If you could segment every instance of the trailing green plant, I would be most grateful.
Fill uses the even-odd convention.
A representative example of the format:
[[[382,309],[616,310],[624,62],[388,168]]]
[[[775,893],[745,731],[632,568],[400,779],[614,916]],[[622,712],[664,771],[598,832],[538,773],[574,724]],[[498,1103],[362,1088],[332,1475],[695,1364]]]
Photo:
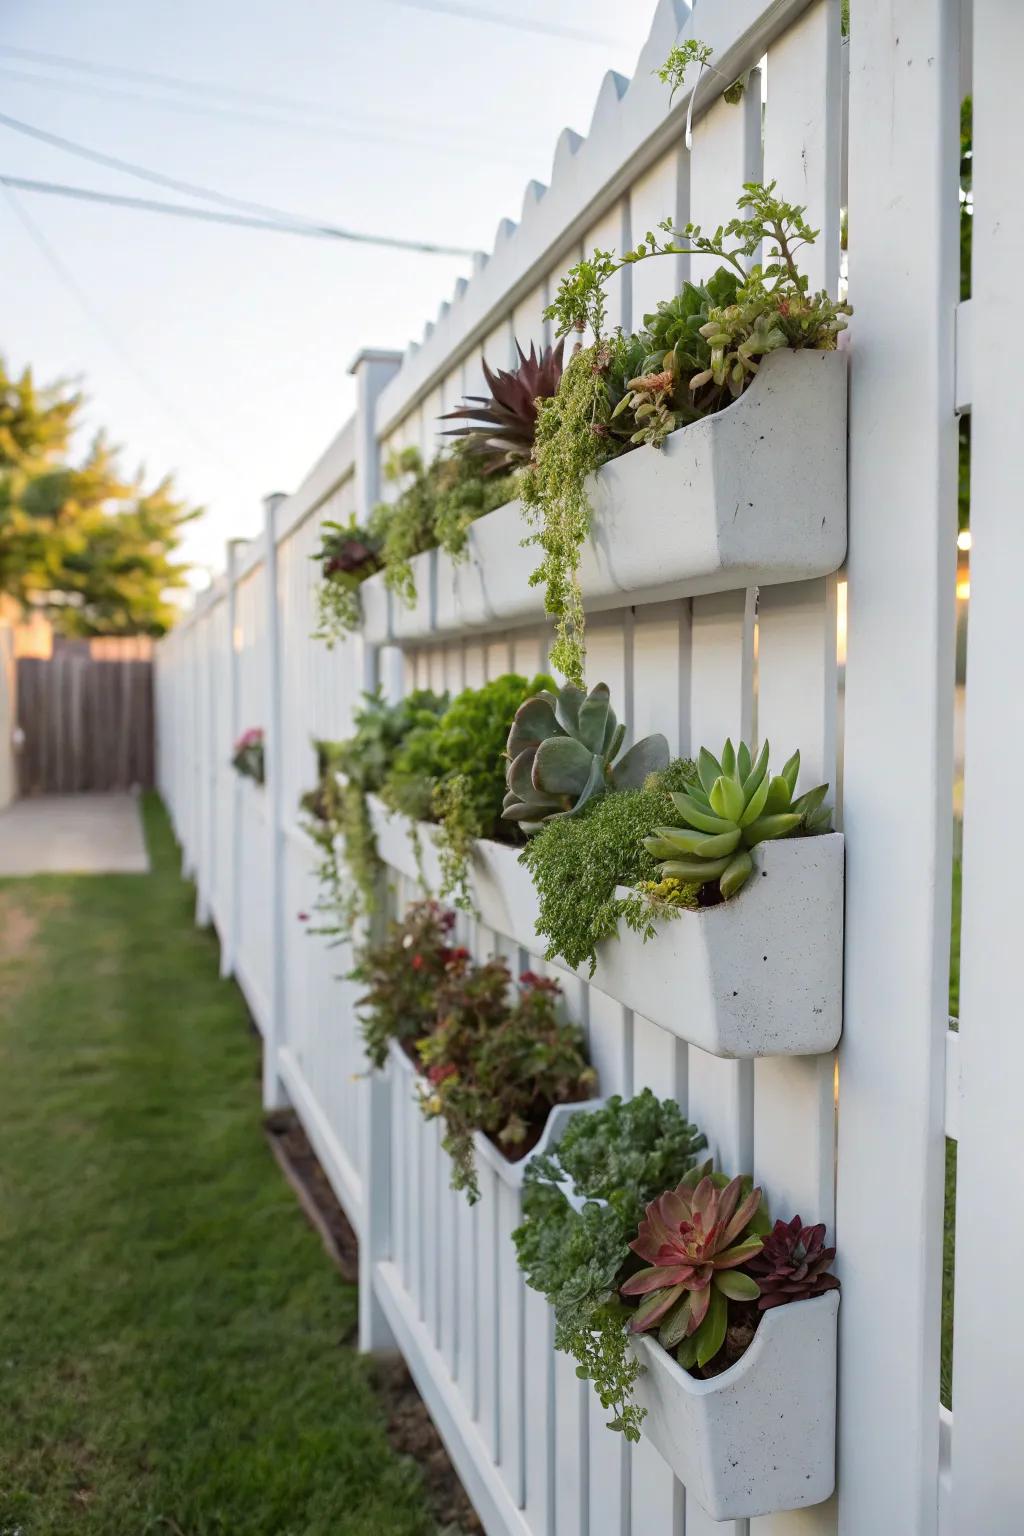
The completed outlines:
[[[555,691],[544,689],[525,701],[517,710],[507,741],[506,793],[502,811],[503,819],[513,821],[527,834],[534,834],[552,819],[576,815],[594,798],[616,790],[639,789],[652,773],[665,770],[670,760],[667,739],[657,732],[634,744],[616,763],[626,733],[610,704],[608,685],[600,682],[587,693],[570,682]]]
[[[780,775],[769,775],[769,744],[765,742],[755,761],[749,747],[743,742],[736,751],[728,738],[719,761],[704,747],[697,758],[697,779],[684,790],[671,794],[674,811],[685,825],[660,825],[643,842],[648,853],[659,862],[659,878],[693,882],[703,888],[715,882],[723,900],[737,894],[754,869],[750,850],[763,841],[788,836],[800,831],[814,835],[829,830],[832,812],[823,804],[829,785],[821,785],[793,799],[801,761],[799,750],[787,761]]]
[[[648,1264],[627,1278],[620,1287],[620,1296],[640,1301],[628,1324],[630,1332],[641,1333],[657,1326],[659,1342],[668,1350],[676,1350],[678,1362],[685,1367],[708,1365],[725,1343],[729,1301],[756,1302],[760,1293],[757,1281],[740,1270],[761,1252],[763,1244],[756,1219],[760,1211],[762,1192],[736,1177],[723,1184],[704,1170],[690,1169],[676,1187],[665,1192],[649,1205],[629,1248]]]
[[[320,563],[322,579],[317,589],[317,625],[312,638],[324,640],[329,648],[357,628],[361,617],[359,589],[363,581],[380,569],[380,540],[358,524],[353,513],[347,523],[325,520],[320,526],[321,547],[310,557]]]
[[[658,864],[645,847],[645,839],[674,814],[671,792],[684,790],[697,780],[694,763],[681,759],[673,761],[664,772],[651,775],[641,789],[624,791],[592,800],[578,816],[553,819],[528,842],[519,859],[529,870],[539,899],[538,935],[546,941],[546,959],[562,958],[570,967],[595,966],[597,945],[616,934],[621,921],[649,937],[654,934],[652,900],[647,893],[621,898],[615,892],[620,885],[632,890],[658,880]],[[676,883],[662,892],[657,912],[697,906],[697,887]]]
[[[585,661],[583,600],[577,577],[581,550],[589,533],[591,512],[585,489],[586,478],[619,450],[613,417],[630,378],[640,372],[645,349],[641,340],[617,334],[575,354],[565,368],[557,394],[539,402],[533,461],[523,474],[520,487],[525,514],[534,531],[526,542],[538,545],[542,553],[540,564],[530,577],[531,585],[544,585],[546,611],[556,619],[556,636],[551,655],[552,664],[571,682],[582,687]]]
[[[443,1117],[445,1124],[444,1146],[452,1158],[452,1189],[465,1190],[471,1203],[479,1198],[473,1140],[475,1131],[488,1136],[511,1161],[523,1157],[541,1132],[552,1106],[589,1098],[596,1084],[596,1075],[586,1060],[581,1029],[563,1017],[559,1007],[561,992],[557,984],[531,972],[522,973],[515,996],[510,999],[511,977],[505,961],[497,959],[459,975],[451,974],[439,988],[436,1027],[418,1045],[430,1087],[420,1102],[428,1118]]]
[[[249,778],[259,785],[263,786],[265,779],[265,759],[264,732],[259,726],[246,730],[233,746],[231,762],[234,769],[240,776]]]
[[[772,184],[746,183],[738,203],[739,216],[707,236],[695,222],[677,232],[669,219],[623,255],[597,249],[568,271],[546,313],[560,337],[593,333],[594,345],[577,352],[567,365],[557,395],[539,405],[533,461],[521,485],[525,510],[544,555],[532,581],[545,584],[547,609],[558,621],[552,663],[573,682],[582,683],[585,652],[583,603],[577,576],[580,553],[590,531],[591,512],[585,479],[614,454],[645,443],[659,448],[673,431],[729,404],[745,390],[765,355],[780,348],[832,350],[852,308],[823,291],[811,295],[796,262],[800,251],[818,237],[805,218],[805,209],[778,197]],[[645,330],[637,336],[605,335],[607,281],[622,268],[653,256],[696,253],[722,263],[705,284],[685,283],[681,293],[645,317]],[[766,262],[746,265],[763,246]]]
[[[519,1264],[530,1286],[543,1294],[555,1310],[555,1346],[577,1362],[577,1375],[591,1381],[603,1406],[613,1414],[609,1426],[637,1441],[643,1414],[631,1396],[640,1368],[629,1350],[626,1326],[630,1313],[618,1291],[622,1269],[629,1259],[629,1241],[635,1234],[647,1203],[690,1170],[707,1141],[672,1100],[659,1101],[649,1089],[627,1102],[616,1096],[599,1108],[572,1116],[557,1147],[530,1161],[523,1182],[523,1223],[513,1234]]]
[[[473,520],[516,497],[516,480],[513,474],[485,474],[479,458],[460,442],[426,466],[418,449],[409,447],[390,457],[383,468],[386,481],[402,487],[393,501],[379,504],[370,516],[370,533],[379,545],[385,585],[408,607],[416,602],[416,586],[411,560],[418,554],[439,546],[456,560],[465,554],[467,529]]]
[[[516,341],[519,366],[510,370],[493,371],[484,358],[483,373],[491,392],[489,397],[470,396],[456,409],[444,415],[439,419],[469,421],[470,425],[448,430],[444,435],[462,439],[468,453],[482,461],[485,474],[521,467],[530,461],[534,446],[538,401],[556,394],[562,373],[564,342],[544,347],[538,356],[532,341],[528,356]]]
[[[396,704],[387,703],[380,690],[363,695],[363,703],[353,714],[354,735],[341,742],[315,742],[318,759],[318,787],[302,798],[301,807],[307,814],[307,830],[322,852],[317,874],[319,891],[316,907],[322,921],[309,931],[339,939],[347,935],[358,918],[370,915],[376,908],[379,879],[382,870],[365,795],[380,789],[395,755],[411,731],[435,718],[447,706],[447,696],[417,689]]]
[[[363,703],[353,712],[353,734],[335,746],[334,753],[335,766],[342,771],[348,781],[368,793],[375,793],[381,790],[400,751],[413,731],[432,728],[449,705],[449,695],[426,689],[415,689],[396,702],[388,702],[379,686],[375,691],[363,693]]]
[[[435,1027],[438,991],[443,982],[464,974],[469,964],[468,950],[451,944],[456,915],[430,900],[411,904],[400,922],[391,921],[383,938],[363,944],[349,977],[367,989],[357,1001],[365,1050],[373,1067],[383,1067],[391,1040],[412,1052],[417,1041]]]
[[[455,697],[440,718],[412,731],[397,756],[381,793],[388,804],[414,821],[436,819],[439,824],[438,842],[443,877],[441,895],[452,897],[460,910],[472,909],[467,871],[473,840],[498,836],[502,828],[502,806],[505,784],[504,750],[515,713],[526,698],[555,684],[551,678],[541,674],[532,680],[511,672],[475,689],[467,689]]]

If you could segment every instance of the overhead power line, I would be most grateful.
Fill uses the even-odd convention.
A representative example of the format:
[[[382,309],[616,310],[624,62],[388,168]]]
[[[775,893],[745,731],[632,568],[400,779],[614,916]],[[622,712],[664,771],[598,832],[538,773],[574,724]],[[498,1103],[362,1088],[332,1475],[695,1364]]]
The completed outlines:
[[[442,123],[434,118],[420,128],[408,123],[364,114],[355,119],[322,107],[307,109],[303,115],[276,115],[209,99],[205,92],[191,99],[157,95],[95,80],[46,76],[0,64],[0,78],[63,94],[72,93],[103,101],[122,101],[143,109],[168,111],[294,134],[321,139],[328,137],[349,144],[407,145],[432,154],[465,156],[467,127]],[[516,153],[507,153],[495,139],[480,135],[472,128],[474,155],[483,160],[522,167],[530,146],[516,143]],[[440,129],[442,137],[434,137]]]
[[[608,47],[617,45],[616,40],[583,28],[566,27],[562,24],[490,11],[482,7],[459,0],[391,0],[391,3],[415,9],[454,16],[463,19],[482,22],[521,31],[541,34],[573,41]]]
[[[104,153],[1,112],[0,125],[106,167],[120,171],[153,184],[247,213],[259,215],[263,222],[254,227],[287,227],[289,232],[306,232],[319,237],[341,239],[431,253],[451,255],[473,255],[471,250],[410,240],[399,237],[376,237],[345,230],[309,217],[295,214],[266,204],[238,198],[207,187],[154,171],[137,163]],[[67,195],[81,195],[95,199],[102,194],[48,183],[38,183],[23,190],[53,190],[57,187]],[[186,214],[191,211],[175,205],[153,204],[162,209],[175,208]],[[143,201],[120,198],[125,205]]]
[[[319,225],[230,213],[116,194],[93,189],[25,178],[0,173],[0,185],[24,191],[59,196],[141,211],[239,227],[313,238],[331,239],[429,254],[466,257],[475,254],[470,249],[397,237],[372,235],[325,224]]]
[[[116,356],[170,421],[192,441],[209,460],[225,467],[220,455],[203,434],[165,394],[156,382],[124,346],[120,335],[110,324],[79,283],[7,184],[3,184],[4,195],[10,207],[34,245]]]

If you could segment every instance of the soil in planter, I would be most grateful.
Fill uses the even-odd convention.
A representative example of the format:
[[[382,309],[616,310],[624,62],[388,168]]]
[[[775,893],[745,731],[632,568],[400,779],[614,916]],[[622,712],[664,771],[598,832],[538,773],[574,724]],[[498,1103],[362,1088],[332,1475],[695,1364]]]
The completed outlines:
[[[371,1377],[384,1408],[389,1442],[397,1453],[411,1457],[420,1470],[429,1507],[442,1536],[482,1536],[483,1527],[451,1464],[442,1441],[402,1360],[389,1359],[370,1362]],[[358,1276],[358,1240],[342,1210],[295,1114],[288,1110],[268,1117],[266,1131],[286,1168],[289,1181],[300,1195],[303,1209],[324,1240],[345,1279],[355,1282]]]
[[[510,1164],[518,1163],[532,1153],[539,1143],[547,1123],[548,1116],[554,1105],[546,1103],[540,1108],[529,1113],[525,1138],[512,1150],[500,1141],[498,1137],[487,1132],[481,1132],[500,1155]],[[413,1065],[419,1077],[424,1077],[423,1069],[415,1043],[410,1040],[399,1040],[398,1045]],[[571,1103],[585,1102],[585,1100],[576,1099],[559,1102]]]
[[[696,1379],[711,1379],[725,1372],[740,1360],[750,1346],[763,1314],[758,1311],[756,1302],[742,1303],[735,1302],[730,1304],[730,1319],[723,1347],[711,1362],[703,1367],[695,1366],[688,1373]]]

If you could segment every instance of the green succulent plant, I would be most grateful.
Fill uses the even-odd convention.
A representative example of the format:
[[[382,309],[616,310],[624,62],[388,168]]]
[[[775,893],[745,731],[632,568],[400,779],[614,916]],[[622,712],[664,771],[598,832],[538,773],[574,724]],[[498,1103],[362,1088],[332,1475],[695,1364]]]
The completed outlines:
[[[609,790],[640,789],[651,773],[665,770],[670,760],[667,739],[655,733],[634,744],[616,764],[626,730],[611,708],[608,686],[600,682],[588,693],[568,682],[556,693],[545,689],[525,701],[516,712],[507,744],[508,763],[503,818],[518,823],[527,834],[533,834],[551,819],[578,813],[591,799]]]
[[[814,834],[829,830],[832,812],[823,804],[829,785],[821,785],[793,799],[801,759],[798,751],[788,760],[779,776],[769,775],[769,745],[766,741],[755,761],[750,748],[742,741],[737,751],[727,739],[719,761],[704,747],[697,759],[698,781],[683,792],[674,792],[671,797],[684,826],[658,826],[652,836],[644,839],[644,847],[660,864],[660,876],[704,885],[717,880],[724,899],[737,894],[754,868],[749,850],[762,841],[787,836],[800,830]]]

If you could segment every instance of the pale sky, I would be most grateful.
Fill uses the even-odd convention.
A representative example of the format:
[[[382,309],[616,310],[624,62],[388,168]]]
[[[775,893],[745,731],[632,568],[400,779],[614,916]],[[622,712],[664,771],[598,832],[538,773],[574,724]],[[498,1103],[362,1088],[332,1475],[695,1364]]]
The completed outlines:
[[[359,230],[490,250],[499,219],[518,216],[527,180],[547,182],[557,135],[566,124],[585,134],[602,76],[609,67],[630,75],[650,25],[656,0],[219,0],[178,0],[174,6],[136,0],[2,0],[0,7],[0,112],[94,149],[215,190]],[[404,347],[434,315],[468,261],[227,228],[0,188],[0,347],[13,369],[31,361],[39,380],[80,375],[89,398],[88,427],[106,425],[131,467],[142,461],[152,479],[172,469],[182,492],[208,510],[190,532],[186,555],[203,566],[222,567],[226,539],[256,532],[264,493],[293,490],[353,408],[349,361],[362,346]],[[0,173],[170,201],[195,201],[0,127]],[[18,208],[65,271],[63,279],[25,226]]]

